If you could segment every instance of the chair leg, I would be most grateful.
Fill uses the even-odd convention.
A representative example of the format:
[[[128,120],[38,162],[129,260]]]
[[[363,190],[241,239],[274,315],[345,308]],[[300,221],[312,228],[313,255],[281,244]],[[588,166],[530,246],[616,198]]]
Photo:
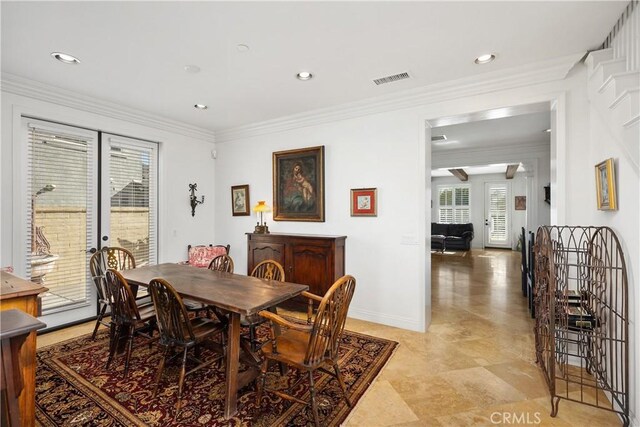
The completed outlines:
[[[100,312],[97,317],[95,327],[93,331],[91,339],[95,340],[96,335],[103,318],[106,312],[107,306],[108,305],[104,304],[101,309]]]
[[[164,369],[166,361],[166,358],[169,352],[170,348],[167,344],[164,350],[158,369],[155,380],[155,384],[153,392],[153,397],[157,396],[157,392],[160,382]]]
[[[257,352],[256,337],[256,326],[252,324],[249,328],[250,341],[251,349],[253,352]]]
[[[120,333],[121,329],[119,325],[114,325],[112,322],[110,333],[110,341],[109,356],[106,365],[106,369],[108,369],[115,353],[120,339]]]
[[[316,399],[316,393],[313,376],[313,371],[309,371],[310,391],[311,399],[311,403],[314,419],[315,425],[316,427],[320,427],[319,419],[318,410]]]
[[[125,379],[128,375],[129,367],[133,344],[134,336],[135,335],[133,327],[129,326],[128,329],[128,341],[126,353],[125,365],[125,369],[124,373]]]
[[[257,381],[257,386],[256,405],[261,408],[261,401],[266,382],[266,373],[268,369],[269,360],[265,358],[261,366],[261,373],[259,378]]]
[[[345,399],[347,403],[350,408],[352,407],[352,404],[347,394],[346,386],[345,384],[338,365],[335,361],[333,365],[335,373],[343,393]]]
[[[183,386],[186,373],[186,369],[187,355],[188,348],[186,346],[183,353],[182,364],[181,370],[179,378],[178,393],[177,400],[178,398],[176,409],[176,418],[179,413],[181,406],[181,399]]]

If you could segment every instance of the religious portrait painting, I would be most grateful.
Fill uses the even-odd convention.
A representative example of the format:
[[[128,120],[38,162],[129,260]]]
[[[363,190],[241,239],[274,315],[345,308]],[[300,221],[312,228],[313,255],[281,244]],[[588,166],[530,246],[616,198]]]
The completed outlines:
[[[324,146],[320,146],[301,149],[273,152],[273,189],[274,199],[273,220],[278,221],[301,221],[324,222]]]

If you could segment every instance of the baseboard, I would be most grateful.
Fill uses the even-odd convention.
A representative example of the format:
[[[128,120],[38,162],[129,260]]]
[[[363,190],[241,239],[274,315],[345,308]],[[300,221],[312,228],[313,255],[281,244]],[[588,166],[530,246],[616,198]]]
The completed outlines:
[[[363,320],[394,327],[420,332],[424,332],[424,324],[420,323],[419,319],[390,315],[385,314],[368,310],[364,310],[355,308],[351,308],[348,313],[348,317],[360,320]]]

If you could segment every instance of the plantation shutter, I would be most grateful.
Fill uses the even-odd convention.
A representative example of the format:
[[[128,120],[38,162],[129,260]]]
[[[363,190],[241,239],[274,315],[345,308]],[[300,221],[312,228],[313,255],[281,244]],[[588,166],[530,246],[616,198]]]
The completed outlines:
[[[438,188],[438,196],[439,208],[438,212],[438,223],[470,223],[470,191],[468,186],[443,186]]]
[[[27,165],[27,196],[31,201],[27,209],[25,255],[27,276],[33,281],[42,283],[50,290],[42,296],[42,314],[69,309],[88,304],[91,296],[87,249],[92,246],[95,236],[95,184],[94,160],[97,147],[97,133],[78,128],[53,124],[50,126],[26,119],[28,136]]]

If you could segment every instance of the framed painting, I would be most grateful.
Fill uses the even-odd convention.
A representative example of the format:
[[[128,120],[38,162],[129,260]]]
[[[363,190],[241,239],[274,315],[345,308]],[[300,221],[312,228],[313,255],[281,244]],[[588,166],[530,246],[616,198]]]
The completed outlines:
[[[515,196],[515,210],[526,210],[526,196]]]
[[[362,188],[360,189],[351,189],[351,200],[350,204],[351,208],[351,216],[377,216],[377,188]]]
[[[276,152],[273,153],[273,220],[278,221],[299,221],[324,222],[324,146],[317,146],[308,148]]]
[[[240,185],[236,186],[232,186],[231,190],[232,212],[233,216],[246,216],[250,215],[249,185]]]
[[[615,182],[615,167],[614,160],[611,158],[600,163],[595,166],[596,180],[597,209],[602,210],[617,210],[617,204]]]

